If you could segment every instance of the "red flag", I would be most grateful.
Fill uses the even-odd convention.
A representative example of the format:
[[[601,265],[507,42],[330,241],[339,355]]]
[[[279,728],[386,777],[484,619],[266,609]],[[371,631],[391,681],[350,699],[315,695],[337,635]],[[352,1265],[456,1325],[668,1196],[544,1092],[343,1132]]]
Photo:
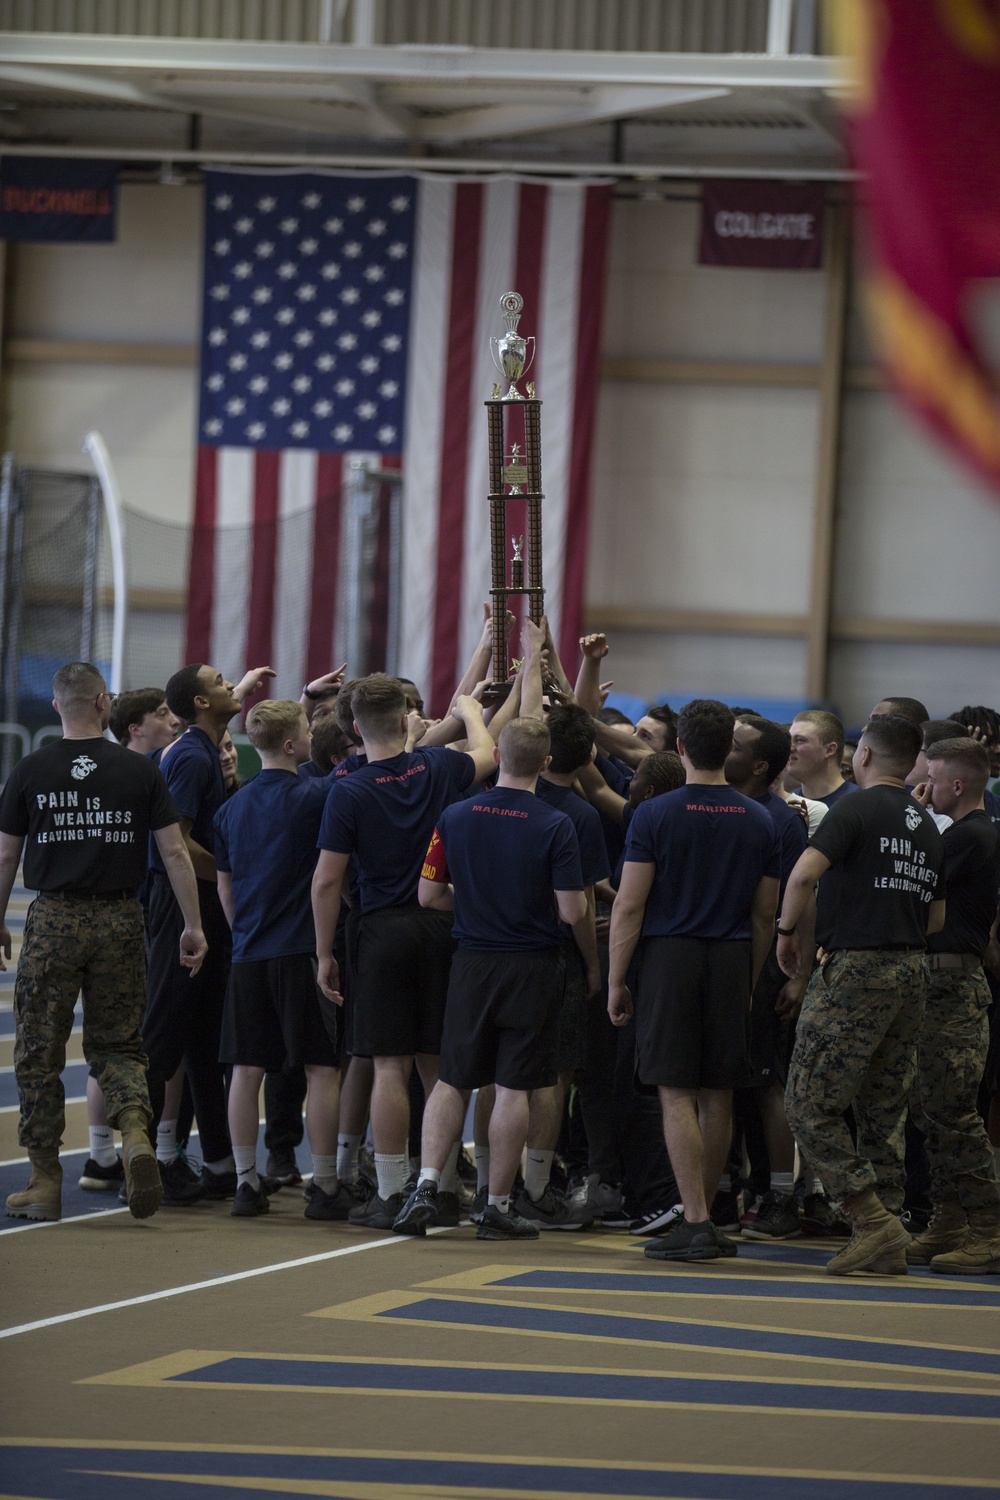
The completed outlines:
[[[851,130],[853,152],[868,181],[863,193],[872,262],[868,292],[874,332],[891,376],[905,397],[986,480],[1000,489],[1000,413],[989,373],[975,337],[975,280],[1000,275],[1000,4],[995,0],[943,0],[915,5],[912,0],[861,0],[844,13],[857,24],[853,34],[845,38],[861,68]]]

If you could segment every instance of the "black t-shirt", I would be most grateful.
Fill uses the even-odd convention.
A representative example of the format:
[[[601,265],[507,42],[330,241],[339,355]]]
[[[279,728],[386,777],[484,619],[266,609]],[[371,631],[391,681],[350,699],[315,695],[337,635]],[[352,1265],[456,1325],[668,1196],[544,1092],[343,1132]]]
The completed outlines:
[[[929,952],[975,954],[981,958],[985,953],[992,924],[997,912],[1000,887],[1000,837],[986,811],[976,810],[949,826],[943,833],[945,860],[944,869],[947,886],[946,920],[943,929],[928,940]]]
[[[881,784],[839,799],[829,810],[810,843],[830,860],[831,867],[819,881],[816,938],[827,951],[844,949],[925,948],[927,909],[931,901],[945,897],[943,840],[931,818],[905,789]]]
[[[66,892],[90,895],[119,890],[138,890],[146,875],[148,834],[180,821],[161,774],[149,759],[103,738],[80,740],[59,740],[23,758],[15,767],[0,796],[0,831],[24,839],[24,884],[30,889],[51,893]]]

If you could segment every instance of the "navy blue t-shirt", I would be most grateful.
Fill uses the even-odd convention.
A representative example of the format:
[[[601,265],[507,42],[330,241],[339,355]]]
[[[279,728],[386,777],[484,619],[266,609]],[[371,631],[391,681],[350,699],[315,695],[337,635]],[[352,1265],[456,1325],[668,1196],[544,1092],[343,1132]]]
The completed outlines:
[[[415,901],[424,856],[441,812],[471,785],[475,777],[475,763],[470,755],[443,747],[432,747],[357,766],[350,774],[340,775],[344,766],[335,768],[318,840],[319,848],[356,856],[362,913]]]
[[[452,881],[455,894],[454,935],[461,947],[505,951],[524,951],[558,946],[562,940],[553,894],[555,890],[582,890],[584,884],[577,839],[570,819],[531,792],[499,786],[457,803],[442,812],[422,873],[429,879]]]
[[[611,872],[598,811],[568,787],[564,787],[539,778],[535,792],[542,801],[569,817],[578,838],[584,886],[588,886],[609,878]]]
[[[321,769],[314,761],[310,759],[300,764],[297,769],[297,773],[299,777],[306,780],[313,779],[325,779],[325,774]]]
[[[180,820],[191,819],[190,838],[210,854],[214,853],[214,816],[227,799],[218,747],[203,729],[192,725],[161,758],[160,768]],[[150,840],[150,866],[161,872],[165,869],[155,844]]]
[[[316,843],[329,790],[328,779],[303,778],[283,770],[264,769],[227,801],[214,817],[216,867],[231,873],[234,909],[232,961],[248,962],[312,952],[315,946],[310,887],[318,856]]]
[[[625,862],[655,863],[656,871],[645,909],[641,936],[686,936],[720,940],[746,940],[752,938],[751,901],[762,877],[781,877],[780,841],[773,820],[761,805],[726,786],[693,784],[645,801],[635,812],[628,826]]]
[[[808,832],[806,824],[799,812],[790,807],[786,801],[769,789],[762,797],[753,799],[766,809],[774,822],[779,836],[781,869],[778,908],[779,913],[790,873],[808,843]]]
[[[832,806],[843,797],[849,793],[855,792],[859,790],[856,784],[852,781],[845,780],[842,785],[830,793],[816,800],[823,802],[828,808]]]
[[[633,773],[618,760],[599,753],[595,756],[594,764],[611,790],[627,800]],[[625,841],[624,826],[600,813],[601,824],[609,866],[613,872],[619,865],[624,853]]]
[[[987,788],[984,792],[984,804],[985,810],[993,825],[1000,833],[1000,797]]]

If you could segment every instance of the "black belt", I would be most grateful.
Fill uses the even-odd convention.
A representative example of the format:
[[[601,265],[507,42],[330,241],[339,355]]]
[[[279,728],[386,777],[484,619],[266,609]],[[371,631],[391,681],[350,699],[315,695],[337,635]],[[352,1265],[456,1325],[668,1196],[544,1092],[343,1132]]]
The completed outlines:
[[[928,967],[930,971],[955,970],[972,973],[982,968],[982,960],[976,955],[968,953],[929,953],[927,957]]]
[[[136,892],[131,889],[121,889],[105,892],[82,892],[69,890],[54,892],[39,892],[39,896],[43,896],[53,899],[59,899],[77,902],[110,902],[136,899]]]

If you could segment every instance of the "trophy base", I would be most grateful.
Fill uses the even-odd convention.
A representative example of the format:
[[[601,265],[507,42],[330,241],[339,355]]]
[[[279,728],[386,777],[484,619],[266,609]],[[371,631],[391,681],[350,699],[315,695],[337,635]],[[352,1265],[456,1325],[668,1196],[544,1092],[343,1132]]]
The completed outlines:
[[[511,691],[512,681],[503,681],[501,682],[488,682],[483,692],[482,701],[484,707],[497,707],[506,700]]]

